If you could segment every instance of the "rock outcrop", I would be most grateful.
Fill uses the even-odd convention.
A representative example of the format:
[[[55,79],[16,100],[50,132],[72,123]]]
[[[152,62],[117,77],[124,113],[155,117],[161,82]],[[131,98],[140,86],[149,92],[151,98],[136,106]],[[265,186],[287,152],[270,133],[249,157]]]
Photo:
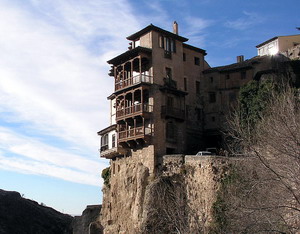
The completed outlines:
[[[196,233],[207,230],[213,221],[212,212],[212,208],[216,199],[216,192],[220,186],[220,182],[228,170],[229,160],[224,157],[202,157],[178,155],[165,156],[161,171],[156,175],[149,173],[149,168],[140,162],[136,163],[129,157],[121,158],[116,162],[118,170],[112,173],[109,186],[104,186],[103,191],[103,202],[100,221],[104,228],[104,233],[166,233],[171,231],[183,233]]]
[[[73,234],[100,234],[103,232],[101,224],[96,220],[99,218],[101,209],[101,205],[88,205],[84,211],[83,211],[81,216],[75,216],[72,224],[73,230]]]
[[[72,233],[71,224],[73,217],[69,215],[63,214],[57,211],[52,208],[41,205],[34,201],[27,199],[23,198],[18,192],[6,191],[0,189],[0,234],[67,234]]]

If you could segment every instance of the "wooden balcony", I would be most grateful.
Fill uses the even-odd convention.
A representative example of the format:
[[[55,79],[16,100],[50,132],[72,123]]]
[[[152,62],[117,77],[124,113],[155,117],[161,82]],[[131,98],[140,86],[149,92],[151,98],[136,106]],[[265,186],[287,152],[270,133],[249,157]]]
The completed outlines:
[[[146,83],[151,84],[153,83],[153,77],[151,76],[146,75],[142,74],[138,74],[140,75],[137,75],[115,83],[115,91],[116,91],[129,87],[142,83]]]
[[[162,106],[161,110],[161,114],[162,118],[174,118],[178,120],[184,121],[185,119],[185,111],[183,109],[179,108],[170,107],[166,106]]]
[[[151,137],[152,133],[152,129],[150,128],[146,128],[143,126],[139,127],[133,128],[127,130],[121,131],[118,134],[118,139],[119,143],[122,142],[124,142],[132,140],[143,139],[146,141]]]
[[[123,118],[133,117],[134,116],[138,115],[142,115],[146,113],[149,113],[153,111],[153,107],[152,105],[139,103],[140,104],[137,104],[127,107],[123,109],[117,110],[116,115],[116,117],[117,121]]]

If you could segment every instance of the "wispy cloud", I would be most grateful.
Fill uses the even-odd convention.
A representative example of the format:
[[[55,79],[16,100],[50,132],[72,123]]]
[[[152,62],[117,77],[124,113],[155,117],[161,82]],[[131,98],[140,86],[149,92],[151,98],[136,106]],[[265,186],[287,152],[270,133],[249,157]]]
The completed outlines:
[[[245,30],[250,28],[251,27],[264,21],[264,17],[261,16],[256,13],[252,12],[243,11],[243,14],[244,16],[235,20],[229,20],[224,23],[225,27],[231,28],[237,30]]]
[[[43,174],[77,182],[90,184],[87,178],[91,177],[96,178],[99,172],[106,164],[100,162],[97,151],[99,142],[96,132],[108,125],[108,104],[105,97],[112,93],[112,79],[107,76],[108,66],[105,61],[116,55],[127,46],[124,37],[139,27],[139,23],[135,19],[128,4],[124,0],[100,1],[84,1],[32,0],[20,5],[15,1],[2,0],[0,4],[0,29],[3,36],[0,39],[0,126],[0,143],[5,152],[1,154],[0,167],[21,172],[42,173],[38,167],[45,167]],[[70,152],[70,148],[77,149],[77,153]],[[52,146],[60,144],[60,149]],[[9,137],[14,140],[3,141]],[[91,184],[96,185],[94,178]],[[17,131],[19,135],[13,138]],[[94,163],[99,160],[99,164]]]
[[[214,21],[209,19],[206,19],[198,17],[190,16],[186,16],[184,19],[185,24],[186,26],[184,29],[184,35],[188,37],[189,39],[189,43],[197,45],[200,45],[202,48],[205,44],[205,38],[206,32],[205,34],[205,29],[213,25],[214,23]]]
[[[9,129],[0,126],[0,168],[7,170],[11,170],[21,172],[32,174],[36,174],[56,177],[57,178],[74,182],[95,185],[99,185],[100,178],[99,177],[99,172],[105,165],[95,158],[96,160],[88,159],[81,155],[76,155],[76,150],[63,150],[46,144],[30,137],[19,134]]]

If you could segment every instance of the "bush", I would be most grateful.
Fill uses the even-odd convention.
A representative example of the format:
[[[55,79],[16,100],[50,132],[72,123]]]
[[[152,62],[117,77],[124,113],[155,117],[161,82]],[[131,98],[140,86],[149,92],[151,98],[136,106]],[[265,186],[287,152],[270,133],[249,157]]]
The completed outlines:
[[[104,183],[105,185],[109,187],[110,183],[110,175],[111,175],[110,171],[110,167],[108,167],[104,169],[103,170],[101,174],[102,179],[103,177]]]

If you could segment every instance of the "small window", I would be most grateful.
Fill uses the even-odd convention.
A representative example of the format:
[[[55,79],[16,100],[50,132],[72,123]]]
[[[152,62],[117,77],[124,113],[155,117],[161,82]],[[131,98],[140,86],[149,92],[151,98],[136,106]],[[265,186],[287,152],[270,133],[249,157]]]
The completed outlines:
[[[197,116],[197,120],[200,121],[201,119],[201,109],[199,108],[195,108],[196,116]]]
[[[215,116],[211,117],[212,122],[215,122],[215,117],[213,117]]]
[[[210,77],[210,83],[213,83],[213,77]]]
[[[200,58],[198,57],[194,57],[194,61],[195,65],[200,65]]]
[[[186,105],[186,110],[185,108],[186,112],[186,119],[189,119],[189,107],[190,109],[189,105]]]
[[[164,48],[164,38],[165,37],[161,36],[159,38],[159,46],[160,48]]]
[[[172,69],[167,67],[166,68],[166,78],[168,79],[172,79]]]
[[[184,91],[187,91],[187,78],[184,78]]]
[[[168,96],[167,99],[167,107],[173,107],[173,97]]]
[[[183,53],[183,61],[186,61],[186,53]]]
[[[233,102],[236,101],[237,97],[236,99],[236,93],[231,92],[233,93],[229,93],[229,102]]]
[[[112,136],[112,148],[116,147],[116,138],[114,133]]]
[[[226,74],[226,79],[229,80],[230,78],[230,74]]]
[[[176,125],[172,122],[168,122],[166,126],[166,137],[167,139],[176,140],[176,134],[177,136],[176,129]]]
[[[210,92],[209,95],[209,103],[215,103],[216,101],[216,93],[214,92]]]
[[[196,81],[196,94],[200,94],[200,82],[198,81]]]
[[[241,79],[246,79],[246,71],[242,71],[241,74]]]
[[[108,144],[108,134],[106,134],[102,136],[101,141],[101,146],[107,146]]]

